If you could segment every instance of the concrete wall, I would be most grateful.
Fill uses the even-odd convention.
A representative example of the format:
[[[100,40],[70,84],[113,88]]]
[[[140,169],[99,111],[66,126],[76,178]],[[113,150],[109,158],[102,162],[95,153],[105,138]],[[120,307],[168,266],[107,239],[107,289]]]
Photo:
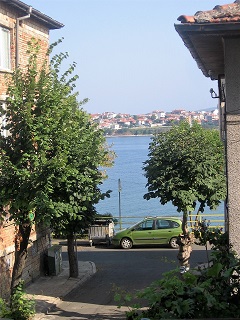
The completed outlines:
[[[240,219],[239,221],[240,213],[240,38],[229,38],[224,40],[225,52],[225,66],[226,88],[226,145],[227,167],[227,175],[228,179],[227,184],[228,189],[227,214],[227,220],[230,242],[233,246],[233,248],[240,257]]]

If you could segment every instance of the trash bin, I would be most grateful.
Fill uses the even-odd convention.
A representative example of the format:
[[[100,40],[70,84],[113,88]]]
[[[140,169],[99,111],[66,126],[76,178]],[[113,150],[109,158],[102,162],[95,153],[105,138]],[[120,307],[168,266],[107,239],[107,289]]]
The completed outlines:
[[[58,275],[62,270],[62,246],[58,245],[54,245],[48,249],[48,261],[49,275]]]

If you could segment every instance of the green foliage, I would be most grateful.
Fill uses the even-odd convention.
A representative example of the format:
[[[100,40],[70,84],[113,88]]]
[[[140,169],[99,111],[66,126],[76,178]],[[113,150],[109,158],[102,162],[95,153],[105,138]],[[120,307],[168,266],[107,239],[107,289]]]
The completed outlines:
[[[100,219],[107,220],[111,220],[113,221],[115,226],[118,224],[118,220],[117,218],[113,218],[113,215],[111,213],[99,214],[100,213],[96,214],[95,218],[96,220]]]
[[[24,283],[25,282],[21,281],[18,286],[14,289],[14,293],[11,297],[11,315],[13,319],[22,320],[26,320],[30,319],[34,316],[35,312],[35,302],[33,299],[29,299],[24,292],[23,285],[24,287]]]
[[[9,306],[6,301],[1,298],[0,299],[0,317],[3,318],[10,318],[11,316],[11,311]]]
[[[196,123],[191,125],[187,122],[183,122],[178,126],[173,126],[168,132],[155,135],[149,147],[149,151],[148,160],[144,162],[144,167],[145,175],[149,181],[147,182],[148,192],[144,196],[145,199],[158,198],[163,205],[170,201],[177,207],[178,212],[190,212],[195,210],[197,202],[201,205],[199,209],[202,213],[206,205],[211,209],[215,209],[226,196],[226,182],[224,172],[224,157],[223,146],[217,130],[206,130]]]
[[[30,226],[34,223],[42,222],[46,225],[51,226],[63,234],[71,236],[90,222],[95,213],[95,204],[101,199],[108,195],[109,191],[102,193],[99,187],[107,176],[99,168],[112,165],[113,156],[108,147],[102,131],[91,121],[90,115],[82,109],[82,105],[87,102],[87,98],[79,103],[77,97],[78,93],[74,91],[78,76],[73,74],[76,64],[72,63],[66,71],[61,74],[62,62],[69,57],[66,53],[55,54],[48,65],[49,59],[48,55],[41,66],[38,60],[39,45],[34,39],[29,45],[29,56],[28,65],[23,69],[18,68],[10,78],[7,95],[6,108],[1,108],[0,112],[4,119],[0,129],[9,134],[0,136],[0,208],[5,215],[10,213],[10,219],[20,226]],[[25,262],[22,254],[19,253],[14,263],[12,285],[14,287],[21,273]],[[26,254],[29,235],[26,234],[19,249]],[[49,49],[49,53],[53,49],[56,44]],[[22,259],[21,263],[17,259]]]
[[[11,298],[11,303],[9,304],[0,298],[0,317],[9,318],[16,320],[27,320],[32,319],[35,314],[35,301],[26,296],[23,286],[24,286],[24,282],[22,280],[14,290],[14,292]]]
[[[171,128],[169,127],[164,126],[160,126],[158,127],[131,127],[119,129],[110,129],[108,128],[104,129],[104,133],[106,136],[113,135],[151,135],[159,133],[168,131]]]
[[[78,76],[74,75],[75,62],[64,73],[60,73],[62,63],[68,56],[65,52],[53,56],[50,62],[50,67],[45,61],[42,66],[38,66],[37,60],[39,45],[33,40],[29,48],[29,62],[26,70],[17,69],[10,80],[8,89],[7,108],[0,110],[5,119],[1,129],[9,132],[9,136],[0,136],[0,167],[1,171],[0,184],[0,207],[4,208],[8,206],[11,217],[18,224],[31,223],[30,212],[35,212],[35,222],[43,221],[44,223],[64,230],[77,228],[78,222],[83,221],[85,216],[95,215],[94,206],[99,200],[109,194],[109,190],[103,194],[98,187],[106,177],[99,167],[112,166],[113,156],[106,143],[103,133],[91,120],[89,115],[81,107],[87,100],[77,102],[77,95],[74,90]]]
[[[196,224],[192,230],[195,238],[195,244],[207,246],[208,243],[212,244],[216,247],[218,247],[221,242],[219,242],[224,240],[224,242],[225,243],[227,243],[225,239],[224,239],[224,235],[225,235],[226,238],[226,233],[223,235],[223,231],[222,228],[214,227],[215,228],[210,228],[210,223],[205,219],[202,221],[197,221]]]
[[[161,279],[153,283],[142,291],[138,291],[136,295],[128,298],[127,300],[138,299],[145,299],[144,307],[147,301],[147,309],[142,311],[139,307],[133,306],[128,319],[140,319],[144,317],[148,318],[152,320],[163,319],[220,318],[240,318],[240,312],[239,308],[240,298],[240,260],[228,244],[226,234],[221,234],[217,233],[212,243],[216,243],[213,248],[210,267],[197,268],[181,275],[179,274],[179,270],[175,270],[165,273]],[[116,296],[119,302],[123,299],[123,295],[120,291]]]
[[[196,226],[193,230],[194,235],[195,239],[195,244],[200,245],[204,245],[207,251],[207,249],[208,243],[211,247],[212,245],[212,250],[214,251],[214,255],[217,261],[223,265],[226,265],[228,266],[233,262],[229,262],[235,260],[235,253],[231,251],[232,247],[232,246],[229,242],[228,233],[223,233],[222,229],[220,228],[210,228],[208,223],[204,220]],[[222,252],[228,252],[228,255],[226,256],[223,255]]]

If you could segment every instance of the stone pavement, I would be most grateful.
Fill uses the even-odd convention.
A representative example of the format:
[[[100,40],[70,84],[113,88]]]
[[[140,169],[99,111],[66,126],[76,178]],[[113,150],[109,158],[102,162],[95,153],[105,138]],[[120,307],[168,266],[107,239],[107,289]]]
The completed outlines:
[[[83,283],[93,275],[96,271],[96,267],[94,263],[89,261],[78,261],[79,273],[79,278],[69,278],[69,265],[68,261],[62,261],[62,271],[59,275],[55,276],[43,276],[39,278],[29,285],[25,290],[29,297],[33,297],[36,303],[36,314],[33,320],[38,320],[42,318],[61,301],[61,299],[69,293],[78,286]]]

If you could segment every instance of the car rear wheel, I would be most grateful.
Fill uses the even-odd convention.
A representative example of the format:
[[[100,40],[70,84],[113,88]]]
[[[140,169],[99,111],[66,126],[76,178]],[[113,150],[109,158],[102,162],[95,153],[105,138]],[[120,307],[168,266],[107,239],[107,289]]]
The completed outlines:
[[[124,249],[128,249],[132,248],[132,241],[128,238],[123,238],[121,241],[121,247]]]
[[[169,243],[171,247],[172,248],[176,249],[180,246],[177,244],[177,239],[178,238],[175,237],[171,238],[171,239]]]

